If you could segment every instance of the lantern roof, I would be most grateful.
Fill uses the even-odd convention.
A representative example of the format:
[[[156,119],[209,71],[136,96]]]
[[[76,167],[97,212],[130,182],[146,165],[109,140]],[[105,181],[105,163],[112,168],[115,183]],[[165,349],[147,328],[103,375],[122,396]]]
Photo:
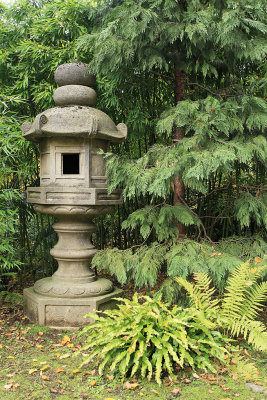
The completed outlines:
[[[91,86],[95,85],[95,76],[87,73],[87,64],[74,62],[65,64],[59,66],[55,72],[55,80],[59,86],[55,91],[53,97],[57,107],[48,109],[37,115],[33,123],[25,122],[22,126],[22,133],[25,139],[33,141],[37,141],[47,137],[89,137],[102,139],[117,143],[124,141],[127,136],[127,126],[121,123],[116,126],[110,117],[102,111],[92,107],[96,102],[96,92]]]

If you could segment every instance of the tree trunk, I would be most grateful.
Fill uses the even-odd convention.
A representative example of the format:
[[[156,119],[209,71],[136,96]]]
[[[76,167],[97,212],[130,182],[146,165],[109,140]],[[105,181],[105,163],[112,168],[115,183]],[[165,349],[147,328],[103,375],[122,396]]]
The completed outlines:
[[[185,73],[175,64],[174,90],[175,96],[175,105],[177,105],[179,101],[185,100]],[[182,204],[185,196],[185,189],[183,181],[177,177],[175,177],[174,182],[174,204]],[[179,142],[184,136],[184,129],[176,127],[175,125],[174,130],[173,143]],[[179,233],[178,237],[182,237],[186,235],[185,225],[181,224],[176,224],[178,229]]]

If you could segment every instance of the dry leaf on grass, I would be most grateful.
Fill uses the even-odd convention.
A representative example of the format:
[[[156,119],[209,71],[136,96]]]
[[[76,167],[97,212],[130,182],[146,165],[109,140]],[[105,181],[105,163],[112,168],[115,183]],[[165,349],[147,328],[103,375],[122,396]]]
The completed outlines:
[[[70,354],[65,354],[61,356],[60,355],[60,359],[65,359],[70,357]]]
[[[31,369],[28,371],[29,375],[31,375],[38,371],[37,369]]]
[[[127,381],[123,386],[123,388],[128,390],[132,390],[136,389],[139,385],[138,383],[131,383]]]
[[[49,369],[51,367],[48,365],[46,365],[39,370],[44,371],[45,371]]]
[[[170,392],[176,395],[177,394],[181,392],[182,388],[181,386],[177,388],[175,388]]]
[[[63,341],[62,339],[61,345],[63,346],[68,343],[70,343],[71,340],[70,340],[69,336],[65,335],[63,338]]]

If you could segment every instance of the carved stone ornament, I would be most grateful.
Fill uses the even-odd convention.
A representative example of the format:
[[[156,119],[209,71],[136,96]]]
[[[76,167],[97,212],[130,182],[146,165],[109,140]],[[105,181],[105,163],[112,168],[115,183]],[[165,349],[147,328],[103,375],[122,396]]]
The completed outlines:
[[[40,147],[40,187],[32,187],[27,189],[27,200],[33,204],[35,211],[53,216],[57,219],[53,226],[58,236],[58,242],[49,252],[57,260],[58,269],[52,276],[37,281],[34,286],[24,290],[24,307],[26,315],[32,320],[42,325],[47,324],[54,327],[74,328],[93,321],[89,318],[83,318],[84,314],[97,309],[104,309],[115,305],[114,299],[121,295],[122,291],[113,287],[113,283],[106,279],[97,277],[95,271],[90,268],[91,260],[97,251],[91,241],[91,235],[96,229],[91,219],[99,215],[113,212],[114,206],[122,203],[122,193],[118,190],[109,194],[107,188],[107,182],[104,155],[108,150],[109,142],[120,143],[127,138],[127,126],[122,123],[115,125],[108,115],[93,107],[96,102],[96,92],[91,86],[95,86],[95,77],[87,72],[87,64],[75,62],[59,66],[55,73],[55,80],[59,86],[54,93],[55,107],[44,111],[37,115],[33,123],[25,122],[22,127],[22,133],[25,139],[38,142]]]

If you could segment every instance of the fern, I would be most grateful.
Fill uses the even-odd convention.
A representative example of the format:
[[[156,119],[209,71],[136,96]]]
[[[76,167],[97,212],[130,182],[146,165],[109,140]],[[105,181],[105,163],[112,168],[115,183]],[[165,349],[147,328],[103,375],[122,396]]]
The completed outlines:
[[[166,371],[170,376],[174,374],[176,363],[182,367],[189,365],[193,368],[204,368],[211,371],[215,370],[209,359],[211,355],[222,362],[227,351],[225,347],[228,343],[228,338],[218,332],[213,331],[214,325],[203,313],[193,308],[183,309],[176,306],[171,308],[159,298],[141,297],[141,304],[136,293],[132,300],[120,299],[119,309],[95,314],[87,314],[96,319],[95,323],[87,326],[80,334],[86,335],[86,343],[81,350],[89,349],[92,353],[84,360],[83,364],[89,363],[98,353],[99,374],[107,368],[118,371],[123,378],[129,373],[132,377],[138,374],[150,380],[154,374],[156,382],[160,385],[162,373]],[[100,315],[104,314],[105,318]]]
[[[235,268],[232,274],[228,279],[226,289],[220,307],[217,300],[213,298],[214,290],[209,289],[210,280],[206,274],[199,274],[197,284],[190,283],[181,278],[176,278],[179,284],[183,286],[194,303],[194,306],[199,310],[204,310],[202,312],[213,311],[212,318],[216,320],[218,327],[225,329],[234,337],[241,335],[257,349],[263,351],[267,350],[267,334],[264,324],[259,321],[255,320],[260,310],[261,312],[262,303],[266,301],[267,287],[267,283],[258,284],[257,280],[266,266],[251,265],[248,261]]]

